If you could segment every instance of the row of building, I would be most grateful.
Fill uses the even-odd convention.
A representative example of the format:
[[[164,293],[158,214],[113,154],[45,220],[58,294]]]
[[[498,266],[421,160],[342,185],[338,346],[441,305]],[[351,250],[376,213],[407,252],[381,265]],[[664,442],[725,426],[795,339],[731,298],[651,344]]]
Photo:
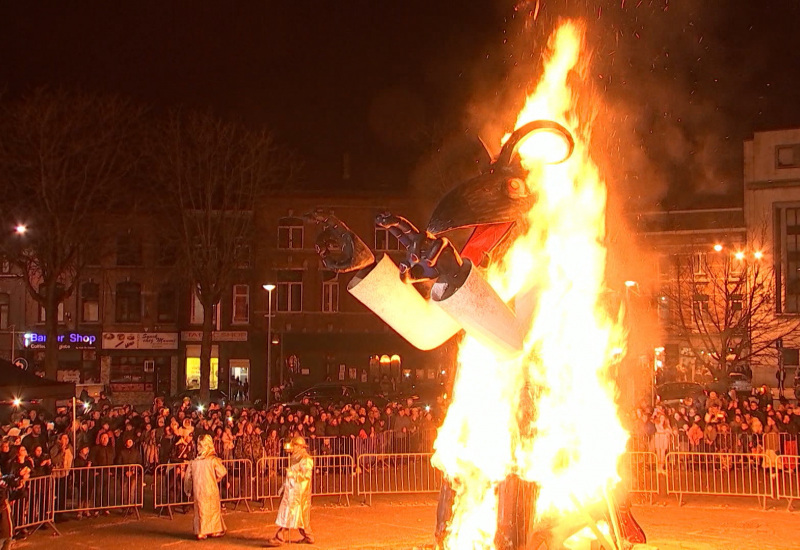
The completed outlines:
[[[378,213],[392,211],[416,219],[420,213],[412,200],[383,197],[306,197],[297,195],[269,199],[254,215],[255,236],[252,243],[245,243],[236,279],[214,311],[211,387],[227,392],[246,385],[251,400],[267,396],[266,364],[270,358],[272,387],[291,378],[298,387],[327,379],[364,382],[379,381],[385,376],[397,386],[439,383],[454,355],[450,346],[426,354],[412,347],[346,292],[350,277],[324,269],[313,245],[321,228],[303,218],[304,213],[318,211],[340,217],[371,247],[375,254],[400,255],[398,241],[373,222]],[[198,388],[203,311],[189,284],[172,282],[174,272],[152,220],[142,219],[139,223],[109,230],[107,252],[89,262],[75,291],[59,306],[59,379],[90,386],[103,385],[122,401],[146,404],[156,395],[176,395],[184,390]],[[0,354],[31,369],[44,369],[44,309],[27,294],[22,277],[6,262],[0,272]],[[275,285],[269,292],[264,285]]]
[[[643,292],[660,325],[660,340],[653,358],[656,368],[678,368],[681,378],[692,379],[702,378],[698,367],[705,362],[726,361],[728,369],[752,374],[752,383],[776,385],[778,369],[784,370],[788,386],[797,370],[800,344],[800,188],[800,129],[757,132],[743,144],[743,193],[734,203],[723,206],[640,213],[634,217],[641,244],[655,255],[658,275]]]
[[[373,222],[376,214],[392,210],[424,225],[425,208],[407,197],[367,196],[318,197],[296,195],[272,198],[256,212],[254,242],[245,244],[237,279],[216,309],[212,356],[212,387],[228,391],[237,381],[248,386],[251,399],[266,397],[268,357],[274,386],[291,377],[302,387],[321,380],[376,381],[386,377],[398,384],[438,384],[453,368],[457,346],[452,342],[432,352],[417,351],[347,293],[349,278],[324,269],[313,247],[320,228],[302,216],[316,210],[339,217],[377,254],[402,255],[398,241]],[[649,308],[660,324],[650,341],[656,367],[680,367],[695,378],[694,366],[702,353],[713,353],[714,342],[724,337],[735,345],[764,346],[758,354],[742,353],[755,383],[773,383],[776,367],[796,367],[800,341],[788,327],[800,316],[800,129],[756,133],[744,146],[743,191],[740,205],[638,213],[632,218],[641,244],[659,259],[650,280],[634,282],[641,307]],[[91,262],[75,291],[59,308],[59,378],[82,385],[101,384],[125,401],[148,402],[155,394],[172,395],[198,387],[202,308],[189,287],[171,283],[169,259],[160,243],[157,223],[144,219],[138,224],[108,230],[109,252]],[[0,266],[0,355],[36,370],[44,361],[44,311],[28,294],[21,278],[7,263]],[[744,309],[747,292],[737,271],[737,260],[764,267],[771,303],[766,306],[771,318],[783,322],[783,333],[770,335],[766,318],[749,319],[744,330],[735,313]],[[710,310],[719,293],[709,275],[716,264],[723,265],[725,310],[731,312],[729,327],[712,320]],[[688,282],[690,291],[679,288]]]

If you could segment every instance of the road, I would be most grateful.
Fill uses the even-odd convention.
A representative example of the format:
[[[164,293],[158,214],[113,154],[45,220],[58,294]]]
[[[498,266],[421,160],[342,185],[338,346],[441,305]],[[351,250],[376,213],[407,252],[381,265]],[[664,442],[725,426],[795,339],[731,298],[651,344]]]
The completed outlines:
[[[650,544],[660,550],[800,550],[800,512],[787,512],[784,503],[772,503],[763,511],[754,499],[733,499],[724,502],[696,499],[680,507],[674,499],[663,499],[652,505],[634,506],[635,515],[647,533]],[[92,550],[219,549],[262,547],[273,534],[276,511],[261,511],[257,507],[251,512],[227,510],[225,517],[229,533],[223,538],[196,542],[191,535],[191,514],[176,514],[173,520],[143,511],[141,520],[115,513],[108,517],[79,521],[71,519],[57,523],[62,537],[52,537],[44,527],[14,548],[30,550],[51,550],[55,547]],[[313,548],[329,550],[359,549],[370,550],[433,549],[435,502],[433,495],[374,497],[372,507],[353,501],[349,507],[316,498],[311,516],[317,541],[311,546],[286,545],[289,548]]]

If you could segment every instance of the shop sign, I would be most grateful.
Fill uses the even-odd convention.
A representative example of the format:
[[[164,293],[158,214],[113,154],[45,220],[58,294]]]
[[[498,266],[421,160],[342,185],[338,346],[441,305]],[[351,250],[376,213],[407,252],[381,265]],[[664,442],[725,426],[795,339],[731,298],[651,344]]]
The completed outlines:
[[[96,350],[98,337],[96,334],[75,332],[68,332],[57,337],[58,345],[59,350]],[[44,333],[30,332],[24,333],[24,346],[30,349],[45,349],[47,337]]]
[[[102,338],[102,348],[110,350],[178,350],[178,333],[151,332],[139,333],[131,333],[105,332]]]
[[[248,338],[248,334],[247,331],[212,331],[212,341],[217,342],[247,342]],[[202,331],[183,331],[181,334],[181,339],[185,342],[201,342],[203,333]]]

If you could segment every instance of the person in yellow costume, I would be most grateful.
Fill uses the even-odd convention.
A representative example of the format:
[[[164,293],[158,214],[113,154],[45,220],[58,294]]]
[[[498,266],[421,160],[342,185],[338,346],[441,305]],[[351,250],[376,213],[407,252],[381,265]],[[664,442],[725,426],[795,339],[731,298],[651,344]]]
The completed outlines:
[[[220,493],[218,484],[227,474],[227,470],[215,453],[212,437],[206,433],[198,440],[198,453],[196,458],[187,464],[184,479],[184,490],[187,494],[194,493],[194,507],[193,532],[199,541],[210,537],[222,537],[225,533],[226,527],[222,517]]]
[[[311,499],[312,478],[314,470],[314,460],[308,453],[306,441],[302,436],[295,436],[286,447],[291,453],[283,487],[283,493],[275,523],[279,527],[273,539],[269,541],[272,547],[288,541],[288,536],[291,529],[297,529],[303,538],[299,542],[313,545],[314,541],[310,525]]]

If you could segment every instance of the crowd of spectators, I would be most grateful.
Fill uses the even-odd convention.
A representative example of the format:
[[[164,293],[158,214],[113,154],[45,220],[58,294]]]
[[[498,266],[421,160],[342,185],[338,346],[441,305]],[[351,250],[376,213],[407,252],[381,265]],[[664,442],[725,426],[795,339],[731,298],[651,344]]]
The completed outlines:
[[[211,403],[207,407],[195,406],[187,397],[178,405],[168,406],[163,397],[157,397],[149,409],[138,411],[131,405],[114,405],[103,392],[96,402],[79,403],[73,443],[72,411],[67,407],[58,407],[54,418],[43,418],[38,409],[20,410],[12,414],[10,422],[0,426],[0,471],[16,475],[23,479],[48,475],[53,471],[79,467],[141,464],[146,473],[152,473],[159,464],[185,462],[194,458],[197,438],[207,433],[212,436],[217,454],[224,459],[248,459],[256,463],[262,456],[281,456],[283,440],[298,435],[306,437],[313,446],[315,440],[369,441],[389,434],[401,438],[435,430],[442,407],[425,407],[415,404],[413,400],[388,402],[380,408],[370,398],[323,405],[307,399],[292,408],[279,404],[270,409]],[[338,448],[352,449],[352,445]]]
[[[655,406],[642,404],[634,410],[630,428],[632,433],[631,446],[635,450],[653,450],[658,454],[659,467],[664,467],[666,453],[670,451],[759,453],[797,455],[797,436],[800,431],[800,403],[793,405],[785,398],[780,398],[776,404],[770,389],[766,386],[753,388],[749,395],[738,394],[733,389],[727,394],[718,394],[711,390],[705,399],[685,398],[676,403],[663,403],[657,398]]]

